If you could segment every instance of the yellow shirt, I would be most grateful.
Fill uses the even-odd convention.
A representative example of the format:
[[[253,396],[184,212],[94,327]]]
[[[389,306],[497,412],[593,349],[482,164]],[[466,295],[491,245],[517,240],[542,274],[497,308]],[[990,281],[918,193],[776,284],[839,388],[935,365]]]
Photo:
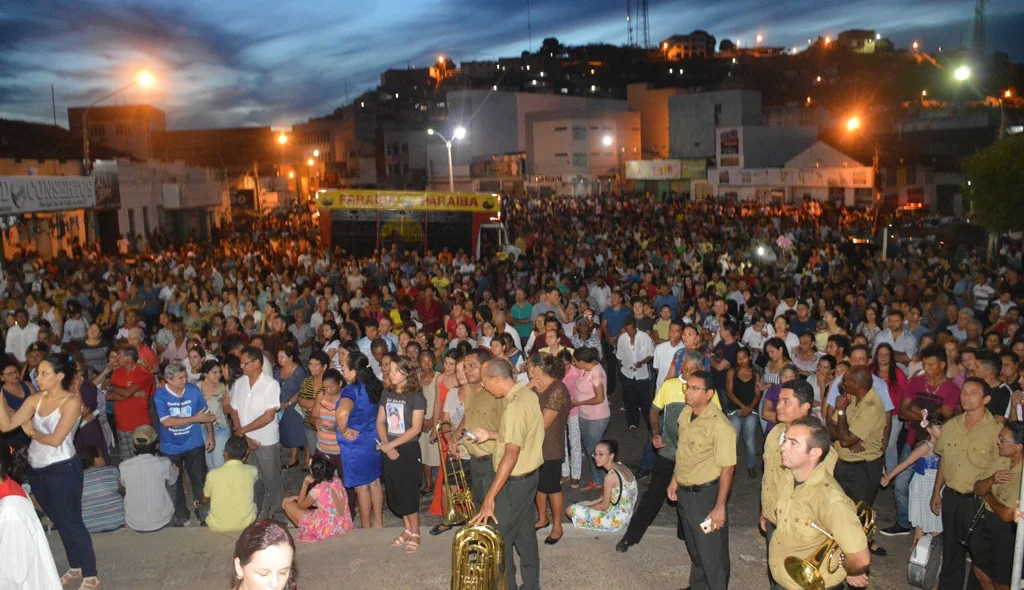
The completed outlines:
[[[215,532],[234,532],[243,530],[257,518],[257,508],[254,501],[254,486],[257,479],[257,468],[237,460],[227,460],[223,466],[212,470],[207,474],[203,494],[210,499],[210,512],[206,519],[207,528]]]
[[[1023,463],[1019,463],[1015,466],[1011,468],[1011,458],[999,456],[995,460],[992,466],[982,478],[986,478],[1001,470],[1010,470],[1012,474],[1009,482],[1001,484],[995,482],[990,489],[990,492],[998,502],[1004,506],[1013,509],[1020,496],[1021,479]],[[985,501],[986,510],[993,511],[988,501]]]
[[[719,478],[722,468],[736,465],[736,432],[729,420],[718,407],[712,404],[707,406],[700,415],[692,419],[693,415],[692,406],[685,407],[678,418],[679,437],[677,445],[674,475],[678,484],[688,486],[705,484]]]
[[[766,436],[763,455],[764,465],[761,494],[762,516],[771,522],[776,524],[776,513],[778,498],[778,486],[788,471],[781,463],[781,445],[785,435],[786,425],[780,423]],[[822,462],[822,464],[829,475],[833,475],[838,458],[838,454],[831,449]]]
[[[519,457],[511,473],[512,476],[523,475],[538,469],[543,463],[544,422],[538,396],[524,384],[516,383],[508,394],[503,398],[504,408],[495,449],[492,458],[495,471],[504,455],[506,444],[514,444],[520,448]]]
[[[842,447],[837,441],[833,446],[838,452],[838,460],[854,462],[871,461],[880,457],[884,454],[886,441],[882,440],[885,428],[889,421],[887,413],[883,404],[873,387],[859,402],[855,396],[850,396],[851,400],[849,407],[845,411],[845,416],[848,424],[849,432],[860,440],[864,450],[860,452],[854,452],[847,448]],[[839,417],[837,413],[832,413],[832,421],[838,423]]]
[[[806,558],[828,539],[825,535],[811,526],[811,521],[830,533],[836,540],[840,550],[846,554],[857,553],[866,550],[869,545],[856,513],[854,505],[828,471],[825,464],[820,464],[802,485],[796,486],[792,473],[786,470],[780,483],[778,493],[777,526],[769,548],[769,567],[777,583],[790,590],[802,589],[787,573],[784,564],[785,559],[790,556]],[[826,562],[820,569],[826,588],[838,585],[846,579],[846,571],[840,566],[835,573],[829,573],[830,567]],[[838,565],[839,555],[832,558],[832,564]]]
[[[479,427],[491,431],[498,431],[501,425],[503,409],[503,402],[489,393],[480,383],[465,385],[467,390],[464,396],[464,429],[469,432]],[[489,440],[483,443],[476,443],[464,438],[463,443],[467,451],[474,457],[480,458],[493,455],[496,445],[495,440]]]
[[[1003,425],[986,409],[983,418],[969,431],[966,426],[967,414],[962,412],[946,423],[936,445],[935,453],[942,457],[941,467],[945,481],[945,485],[958,492],[966,494],[973,492],[974,483],[989,470],[998,454],[998,437]]]

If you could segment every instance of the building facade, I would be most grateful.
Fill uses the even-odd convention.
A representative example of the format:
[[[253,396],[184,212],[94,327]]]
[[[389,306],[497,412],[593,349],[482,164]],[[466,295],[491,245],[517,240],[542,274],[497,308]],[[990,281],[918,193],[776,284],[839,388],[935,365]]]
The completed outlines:
[[[141,160],[154,158],[153,134],[166,131],[166,116],[163,111],[147,104],[116,106],[97,106],[90,108],[88,114],[89,138],[90,144],[103,144],[120,152]],[[81,138],[83,115],[87,109],[83,107],[73,107],[68,109],[68,120],[71,133]]]
[[[669,141],[669,157],[679,159],[702,158],[713,158],[716,153],[716,129],[723,127],[734,127],[760,125],[762,121],[761,96],[759,92],[746,90],[726,90],[720,91],[675,95],[668,97]]]

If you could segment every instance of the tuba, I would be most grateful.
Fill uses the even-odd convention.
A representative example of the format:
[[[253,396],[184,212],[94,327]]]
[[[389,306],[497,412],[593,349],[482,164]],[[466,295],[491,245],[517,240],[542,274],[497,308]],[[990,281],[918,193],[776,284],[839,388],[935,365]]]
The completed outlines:
[[[827,563],[827,573],[834,574],[845,563],[845,556],[841,553],[835,538],[816,523],[811,522],[810,526],[826,536],[827,540],[823,543],[810,555],[805,558],[793,556],[785,557],[784,566],[787,573],[800,587],[806,590],[824,590],[825,586],[821,568]],[[856,512],[863,530],[869,543],[877,531],[874,508],[863,502],[859,502],[856,506]],[[838,562],[834,558],[838,555]]]
[[[505,551],[503,538],[499,531],[490,525],[463,526],[456,534],[452,550],[452,565],[451,590],[505,590],[507,586],[505,570]],[[448,506],[441,523],[449,526],[461,525],[469,521],[477,511],[471,490],[460,458],[444,450],[442,443],[443,435],[452,433],[454,427],[451,422],[441,420],[434,429],[441,456],[440,464],[443,489]]]

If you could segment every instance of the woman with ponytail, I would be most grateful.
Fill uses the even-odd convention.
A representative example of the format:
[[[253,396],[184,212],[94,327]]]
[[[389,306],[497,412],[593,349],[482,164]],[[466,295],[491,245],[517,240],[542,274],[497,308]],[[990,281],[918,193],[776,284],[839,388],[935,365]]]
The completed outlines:
[[[383,494],[381,482],[381,456],[377,448],[376,432],[377,408],[383,387],[370,367],[368,357],[360,352],[351,352],[342,363],[342,374],[347,384],[342,390],[340,399],[335,410],[336,429],[345,486],[355,489],[361,528],[382,528]]]

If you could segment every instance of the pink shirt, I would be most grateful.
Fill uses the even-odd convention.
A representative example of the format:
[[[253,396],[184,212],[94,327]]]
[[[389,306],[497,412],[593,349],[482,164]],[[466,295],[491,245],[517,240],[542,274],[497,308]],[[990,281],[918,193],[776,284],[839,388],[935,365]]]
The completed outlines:
[[[566,372],[562,380],[567,389],[570,393],[571,398],[575,400],[576,386],[583,373],[574,365],[569,364],[566,368]],[[579,407],[572,407],[569,413],[569,417],[577,416],[579,412]]]
[[[607,397],[607,380],[604,368],[598,363],[593,368],[581,372],[581,377],[577,380],[573,401],[585,401],[595,398],[594,386],[603,386],[605,394],[604,400],[600,404],[579,406],[579,419],[598,420],[610,417],[610,410]]]

